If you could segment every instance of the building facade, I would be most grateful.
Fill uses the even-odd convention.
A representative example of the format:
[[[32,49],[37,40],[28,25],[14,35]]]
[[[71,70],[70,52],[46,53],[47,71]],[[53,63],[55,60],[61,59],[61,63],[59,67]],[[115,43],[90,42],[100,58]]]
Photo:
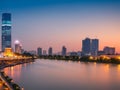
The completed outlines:
[[[48,55],[53,55],[53,51],[51,46],[48,50]]]
[[[82,54],[85,55],[90,55],[91,53],[91,39],[89,38],[85,38],[87,39],[82,40]]]
[[[99,45],[99,40],[97,39],[92,39],[91,46],[91,55],[93,56],[97,56],[98,55]]]
[[[64,45],[62,48],[62,56],[66,56],[67,52],[67,49]]]
[[[99,45],[99,41],[100,40],[96,39],[84,38],[86,39],[82,40],[82,55],[85,56],[90,56],[88,55],[97,56],[98,55]]]
[[[106,55],[114,55],[115,53],[115,48],[114,47],[110,47],[106,46],[106,48],[105,46],[103,50]]]
[[[22,52],[22,46],[18,40],[16,40],[15,43],[15,53],[17,53],[21,54]]]
[[[40,56],[42,55],[42,48],[38,47],[40,48],[37,48],[37,55]]]
[[[2,48],[1,46],[3,52],[5,49],[6,48],[11,48],[11,26],[12,28],[11,23],[11,14],[9,13],[3,13],[2,16],[2,38],[1,36],[2,42],[1,41],[2,46],[1,44]]]

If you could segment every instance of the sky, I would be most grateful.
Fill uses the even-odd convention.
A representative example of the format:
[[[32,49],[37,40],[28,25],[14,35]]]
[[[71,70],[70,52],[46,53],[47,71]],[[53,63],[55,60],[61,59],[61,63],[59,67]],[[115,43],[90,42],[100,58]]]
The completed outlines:
[[[0,18],[2,14],[7,12],[12,14],[12,42],[14,48],[14,41],[16,40],[20,40],[24,49],[27,50],[36,50],[38,46],[46,50],[51,46],[53,48],[54,52],[58,52],[61,51],[63,45],[66,46],[68,51],[81,51],[82,45],[82,40],[86,38],[86,37],[93,38],[98,38],[100,43],[99,48],[101,51],[104,47],[105,46],[116,47],[116,51],[120,53],[120,40],[119,42],[120,36],[120,0],[0,0]]]

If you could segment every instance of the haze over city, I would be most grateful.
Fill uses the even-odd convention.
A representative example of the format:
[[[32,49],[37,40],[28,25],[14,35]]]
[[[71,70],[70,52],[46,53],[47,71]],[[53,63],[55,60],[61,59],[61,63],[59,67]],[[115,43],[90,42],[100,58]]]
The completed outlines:
[[[33,50],[40,46],[41,47],[45,49],[49,49],[49,46],[53,47],[54,51],[57,52],[61,51],[62,46],[64,45],[67,47],[68,51],[77,51],[81,50],[82,46],[82,39],[86,38],[87,37],[94,38],[98,38],[100,41],[100,49],[103,49],[105,45],[106,46],[116,47],[116,51],[120,53],[120,41],[119,43],[120,34],[119,36],[120,30],[120,1],[118,0],[66,0],[22,0],[18,1],[14,0],[1,0],[0,3],[0,13],[9,12],[7,13],[12,13],[12,38],[13,43],[16,39],[20,40],[23,45],[23,48],[27,50]]]

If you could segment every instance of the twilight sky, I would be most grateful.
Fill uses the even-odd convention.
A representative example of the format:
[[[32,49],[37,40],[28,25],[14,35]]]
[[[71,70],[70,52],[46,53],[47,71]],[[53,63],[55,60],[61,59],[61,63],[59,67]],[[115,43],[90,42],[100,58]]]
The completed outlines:
[[[109,46],[116,47],[118,53],[119,52],[120,52],[120,6],[120,0],[0,0],[0,18],[2,13],[7,12],[13,13],[12,14],[12,37],[13,43],[16,39],[20,40],[25,50],[36,50],[37,47],[41,47],[46,50],[50,47],[49,46],[53,47],[54,52],[62,51],[61,50],[62,46],[64,45],[67,47],[68,51],[77,51],[81,50],[82,40],[86,38],[87,37],[100,39],[100,50],[102,50],[104,46]]]

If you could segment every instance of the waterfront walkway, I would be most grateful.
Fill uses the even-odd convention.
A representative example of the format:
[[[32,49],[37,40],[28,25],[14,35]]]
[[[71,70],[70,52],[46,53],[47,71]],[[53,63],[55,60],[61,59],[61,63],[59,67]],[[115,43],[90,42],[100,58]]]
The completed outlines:
[[[7,90],[14,90],[12,87],[6,80],[1,73],[0,71],[0,80],[1,78],[3,85],[4,83],[7,88]]]
[[[19,87],[18,85],[13,82],[12,83],[10,79],[2,70],[6,67],[15,66],[15,65],[27,63],[32,62],[35,60],[31,58],[27,58],[15,59],[11,59],[7,58],[5,59],[0,59],[0,79],[2,87],[2,89],[0,87],[0,90],[25,90],[24,89]]]

